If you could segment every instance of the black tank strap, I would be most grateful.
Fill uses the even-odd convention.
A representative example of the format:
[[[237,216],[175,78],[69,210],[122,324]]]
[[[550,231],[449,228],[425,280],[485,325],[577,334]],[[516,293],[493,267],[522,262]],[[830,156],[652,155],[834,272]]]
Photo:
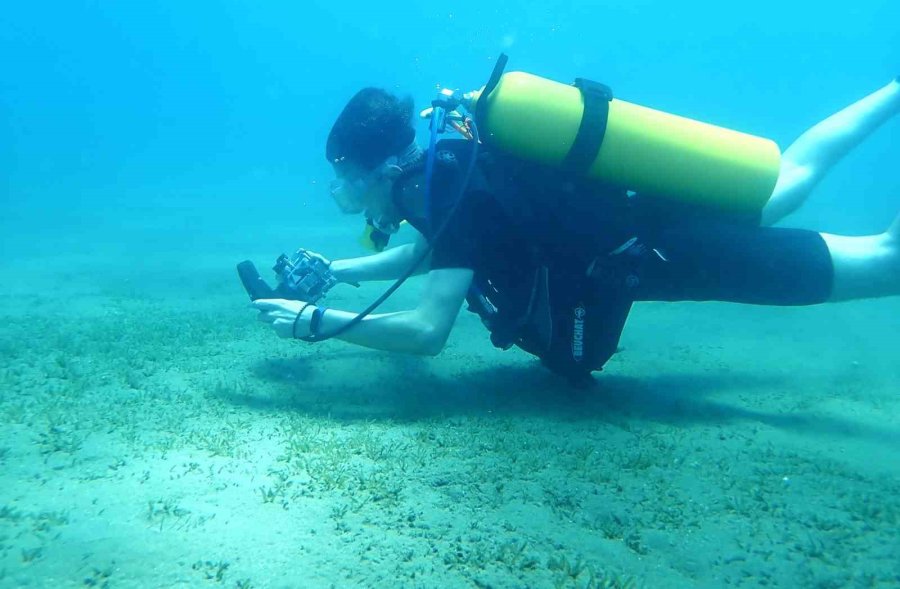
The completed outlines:
[[[577,78],[574,84],[581,92],[584,104],[584,109],[579,129],[574,142],[563,163],[563,168],[567,171],[580,175],[586,174],[597,157],[606,132],[609,112],[609,104],[613,97],[612,91],[608,86],[583,78]]]
[[[499,83],[508,61],[508,56],[502,52],[496,62],[489,79],[481,93],[476,105],[475,111],[473,114],[477,125],[482,128],[487,129],[486,119],[488,112],[488,100],[490,95]]]

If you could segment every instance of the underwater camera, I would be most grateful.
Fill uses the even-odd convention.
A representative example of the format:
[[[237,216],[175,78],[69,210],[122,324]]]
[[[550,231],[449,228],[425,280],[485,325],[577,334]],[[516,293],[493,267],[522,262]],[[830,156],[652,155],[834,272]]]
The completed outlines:
[[[338,282],[330,268],[330,263],[320,257],[312,255],[306,250],[301,248],[289,257],[284,254],[278,257],[273,268],[276,275],[277,285],[273,290],[263,279],[252,262],[247,260],[237,264],[237,271],[243,286],[252,300],[267,298],[280,298],[314,303],[323,297]]]

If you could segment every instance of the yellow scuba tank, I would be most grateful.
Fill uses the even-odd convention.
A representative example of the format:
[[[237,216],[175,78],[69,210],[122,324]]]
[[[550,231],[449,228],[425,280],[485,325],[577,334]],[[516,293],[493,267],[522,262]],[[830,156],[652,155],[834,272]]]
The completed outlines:
[[[487,87],[465,96],[465,105],[474,116],[484,142],[523,159],[568,169],[646,195],[713,207],[726,211],[746,213],[760,211],[773,192],[780,168],[780,150],[773,141],[662,112],[613,98],[608,87],[585,80],[578,80],[575,85],[567,85],[522,72],[511,72],[499,75],[503,65],[499,64]]]

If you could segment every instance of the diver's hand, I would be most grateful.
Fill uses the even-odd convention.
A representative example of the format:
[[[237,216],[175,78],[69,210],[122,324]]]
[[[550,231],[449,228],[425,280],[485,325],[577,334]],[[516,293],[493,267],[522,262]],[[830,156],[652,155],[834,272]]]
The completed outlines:
[[[360,286],[359,282],[348,280],[346,280],[345,264],[342,264],[340,260],[333,261],[318,253],[304,248],[300,248],[301,251],[311,257],[319,260],[327,266],[331,270],[332,274],[339,283],[349,284],[355,287],[359,287]]]
[[[327,266],[331,267],[332,261],[321,254],[305,248],[299,248],[298,251],[302,252],[311,257],[319,260]]]
[[[282,299],[258,299],[249,305],[260,312],[258,320],[269,324],[279,337],[286,338],[300,338],[308,336],[310,331],[310,321],[316,306],[302,301]]]

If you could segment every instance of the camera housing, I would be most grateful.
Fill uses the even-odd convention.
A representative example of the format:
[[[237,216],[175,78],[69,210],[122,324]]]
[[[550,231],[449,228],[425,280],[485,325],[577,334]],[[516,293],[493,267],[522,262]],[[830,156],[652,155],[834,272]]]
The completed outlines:
[[[261,276],[252,262],[247,259],[237,265],[237,271],[242,284],[251,300],[270,298],[279,298],[314,303],[321,299],[338,282],[330,268],[330,263],[319,257],[311,255],[304,249],[300,249],[289,257],[284,254],[278,257],[273,267],[278,285],[272,289]]]

